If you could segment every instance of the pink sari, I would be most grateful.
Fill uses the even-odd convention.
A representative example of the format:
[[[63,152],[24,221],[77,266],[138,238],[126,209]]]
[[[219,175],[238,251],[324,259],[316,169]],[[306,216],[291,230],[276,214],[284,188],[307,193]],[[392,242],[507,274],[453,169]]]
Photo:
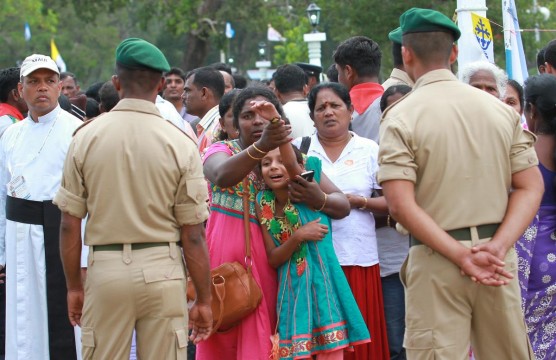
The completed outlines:
[[[261,230],[255,215],[254,207],[256,194],[260,186],[254,173],[249,173],[250,196],[251,240],[253,267],[253,275],[263,292],[263,300],[255,312],[247,317],[237,326],[223,333],[216,333],[207,340],[197,345],[197,352],[196,359],[201,360],[216,360],[227,359],[256,360],[269,358],[271,348],[270,335],[275,331],[276,319],[277,275],[275,270],[269,266]],[[243,223],[243,208],[242,201],[243,187],[241,182],[233,187],[222,188],[210,183],[211,207],[211,213],[207,223],[206,234],[211,269],[225,262],[237,261],[244,264],[245,250]],[[204,154],[204,162],[215,153],[224,152],[231,155],[237,154],[241,149],[235,140],[216,143],[210,146]]]

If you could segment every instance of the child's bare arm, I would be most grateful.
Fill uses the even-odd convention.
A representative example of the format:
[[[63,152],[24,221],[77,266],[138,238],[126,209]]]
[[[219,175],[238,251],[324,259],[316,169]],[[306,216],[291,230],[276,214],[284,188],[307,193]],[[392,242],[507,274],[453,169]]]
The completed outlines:
[[[297,161],[295,153],[291,143],[287,143],[279,146],[280,152],[282,158],[282,162],[284,165],[288,173],[290,179],[296,178],[295,177],[303,172],[303,168]]]

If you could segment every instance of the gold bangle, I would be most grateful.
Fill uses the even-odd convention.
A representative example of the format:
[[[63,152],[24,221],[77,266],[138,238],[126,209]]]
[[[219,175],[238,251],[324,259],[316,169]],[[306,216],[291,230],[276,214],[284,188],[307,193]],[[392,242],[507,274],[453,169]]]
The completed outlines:
[[[364,200],[364,205],[361,207],[358,208],[361,210],[366,210],[367,204],[367,198],[363,196],[361,196]]]
[[[319,209],[316,209],[316,211],[322,211],[324,208],[326,204],[327,200],[328,197],[326,193],[323,192],[324,196],[324,201],[322,205]]]
[[[256,147],[255,143],[254,142],[251,146],[258,152],[262,154],[263,154],[263,156],[267,154],[268,152],[269,151],[265,152]]]
[[[282,119],[280,115],[277,117],[275,117],[270,120],[271,123],[275,123],[281,120]]]
[[[258,161],[262,160],[262,159],[264,156],[260,158],[257,158],[251,155],[249,151],[249,148],[247,148],[246,151],[247,155],[252,159]]]
[[[387,225],[388,227],[392,227],[391,224],[391,217],[388,213],[387,218]]]

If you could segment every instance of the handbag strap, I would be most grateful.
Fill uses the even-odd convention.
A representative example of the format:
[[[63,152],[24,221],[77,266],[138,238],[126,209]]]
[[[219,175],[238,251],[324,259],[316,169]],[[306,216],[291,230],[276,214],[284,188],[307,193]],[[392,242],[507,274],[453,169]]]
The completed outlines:
[[[251,249],[250,226],[250,216],[249,212],[250,208],[249,199],[250,189],[248,180],[248,176],[243,179],[243,214],[245,238],[245,259],[244,259],[249,275],[251,274],[251,268],[252,264],[251,255]]]

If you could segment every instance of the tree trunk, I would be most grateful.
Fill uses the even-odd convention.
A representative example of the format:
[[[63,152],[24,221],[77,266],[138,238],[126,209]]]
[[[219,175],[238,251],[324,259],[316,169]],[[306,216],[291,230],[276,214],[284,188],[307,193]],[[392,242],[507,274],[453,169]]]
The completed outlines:
[[[186,37],[183,65],[183,70],[191,70],[203,66],[209,51],[211,41],[211,37],[217,34],[216,21],[211,18],[221,8],[224,0],[202,0],[199,5],[197,12],[198,16],[198,28],[189,32]]]

